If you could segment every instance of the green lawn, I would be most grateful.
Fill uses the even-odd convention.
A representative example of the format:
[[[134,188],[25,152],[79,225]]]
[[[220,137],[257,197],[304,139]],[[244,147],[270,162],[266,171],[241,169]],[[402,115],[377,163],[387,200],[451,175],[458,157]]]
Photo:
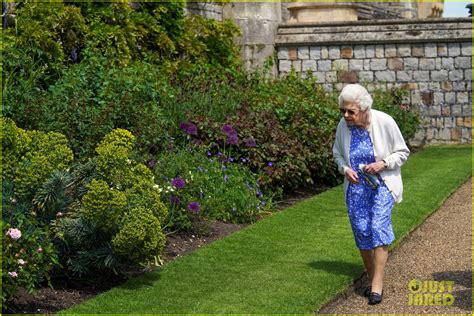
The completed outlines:
[[[157,271],[133,279],[123,285],[67,310],[62,313],[285,313],[312,313],[349,285],[363,273],[363,266],[356,248],[344,204],[342,188],[340,186],[291,207],[197,251],[172,262]],[[393,213],[394,227],[398,242],[442,204],[446,198],[471,176],[471,147],[431,147],[411,156],[403,169],[405,190],[403,203],[396,206]]]

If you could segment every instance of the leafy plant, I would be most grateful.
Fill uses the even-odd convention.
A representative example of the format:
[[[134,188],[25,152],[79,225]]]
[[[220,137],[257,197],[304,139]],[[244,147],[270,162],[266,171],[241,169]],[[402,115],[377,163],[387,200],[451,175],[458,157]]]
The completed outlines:
[[[81,195],[81,201],[77,211],[68,213],[66,217],[58,219],[55,225],[56,236],[62,241],[60,245],[63,260],[71,272],[81,275],[112,272],[121,273],[122,267],[144,264],[151,260],[156,260],[163,248],[165,239],[161,226],[167,216],[167,209],[160,199],[160,195],[154,182],[152,173],[147,167],[131,159],[135,138],[130,132],[120,129],[116,129],[106,135],[96,148],[97,156],[94,162],[89,166],[80,168],[73,174],[80,175],[87,191]],[[89,169],[96,167],[96,173]],[[98,178],[90,179],[95,174]],[[140,223],[139,218],[144,219]]]
[[[40,184],[56,170],[66,170],[73,158],[72,151],[68,148],[66,138],[61,134],[53,132],[46,133],[38,131],[26,131],[17,127],[15,123],[10,119],[6,118],[1,118],[2,136],[2,162],[3,166],[2,171],[2,181],[11,180],[14,185],[15,198],[27,198],[31,199],[34,195]]]
[[[31,217],[20,214],[12,218],[9,218],[8,224],[2,220],[2,302],[4,310],[8,305],[8,301],[16,294],[19,287],[24,287],[29,293],[34,293],[38,285],[46,281],[50,283],[50,276],[53,268],[58,265],[58,259],[56,251],[49,237],[48,230],[39,226],[37,222]]]
[[[250,222],[256,220],[271,208],[271,194],[264,195],[257,181],[257,177],[246,168],[240,165],[230,156],[226,159],[222,153],[218,153],[214,156],[197,148],[192,148],[166,152],[158,157],[154,167],[155,177],[163,199],[170,207],[168,226],[184,230],[193,228],[193,224],[200,218],[215,219],[234,222]],[[233,154],[227,151],[228,156]]]

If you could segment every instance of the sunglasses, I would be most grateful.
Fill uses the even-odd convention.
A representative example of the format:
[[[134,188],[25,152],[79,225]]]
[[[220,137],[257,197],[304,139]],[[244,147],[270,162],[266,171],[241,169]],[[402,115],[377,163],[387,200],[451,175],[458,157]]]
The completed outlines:
[[[348,115],[353,116],[359,113],[357,111],[357,113],[353,111],[354,110],[340,108],[339,111],[340,109],[341,114],[343,114],[343,115],[347,113]]]

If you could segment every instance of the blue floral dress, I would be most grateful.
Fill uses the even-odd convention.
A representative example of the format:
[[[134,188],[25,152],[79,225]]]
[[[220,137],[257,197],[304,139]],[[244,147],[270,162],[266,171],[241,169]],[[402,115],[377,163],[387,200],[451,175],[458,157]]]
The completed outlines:
[[[360,164],[369,164],[375,162],[373,147],[368,131],[363,128],[351,126],[350,162],[353,170],[359,173],[359,184],[354,184],[350,183],[347,190],[346,199],[349,217],[357,247],[362,250],[369,250],[378,246],[391,244],[395,238],[392,227],[391,216],[391,212],[394,204],[394,200],[390,192],[380,177],[378,176],[380,184],[374,188],[362,175],[362,171],[358,168]]]

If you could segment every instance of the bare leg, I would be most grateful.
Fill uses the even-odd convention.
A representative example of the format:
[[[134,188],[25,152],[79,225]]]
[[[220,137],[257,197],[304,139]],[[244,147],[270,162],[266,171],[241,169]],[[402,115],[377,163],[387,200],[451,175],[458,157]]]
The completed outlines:
[[[381,294],[383,287],[383,282],[384,270],[388,257],[388,246],[379,246],[374,249],[374,271],[372,281],[372,292]]]
[[[366,270],[369,283],[370,284],[371,284],[373,279],[374,273],[374,250],[360,250],[364,265]]]

